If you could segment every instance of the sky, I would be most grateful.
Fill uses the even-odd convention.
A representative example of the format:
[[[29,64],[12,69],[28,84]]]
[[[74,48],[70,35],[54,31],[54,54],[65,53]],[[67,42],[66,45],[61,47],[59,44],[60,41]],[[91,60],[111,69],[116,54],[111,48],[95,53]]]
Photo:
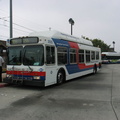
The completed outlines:
[[[79,37],[83,36],[87,37],[91,39],[96,39],[96,38],[101,40],[108,45],[112,45],[110,46],[113,47],[113,40],[115,43],[115,51],[120,52],[120,14],[118,14],[120,10],[120,0],[12,0],[13,12],[13,37],[25,36],[27,35],[28,36],[31,32],[36,31],[41,31],[56,30],[64,33],[71,34],[71,27],[69,23],[69,19],[71,18],[74,20],[73,31],[73,36]],[[10,12],[9,8],[10,10],[9,3],[10,5],[10,0],[0,0],[0,40],[5,40],[9,39],[10,34],[9,30]]]

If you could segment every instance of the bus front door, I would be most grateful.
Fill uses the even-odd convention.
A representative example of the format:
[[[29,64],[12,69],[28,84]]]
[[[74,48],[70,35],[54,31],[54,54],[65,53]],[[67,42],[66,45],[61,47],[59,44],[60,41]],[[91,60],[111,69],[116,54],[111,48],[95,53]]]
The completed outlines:
[[[56,76],[57,72],[55,71],[57,71],[56,68],[57,68],[55,62],[56,64],[55,59],[55,47],[53,46],[46,46],[46,79],[45,86],[53,84],[57,83],[56,82]]]

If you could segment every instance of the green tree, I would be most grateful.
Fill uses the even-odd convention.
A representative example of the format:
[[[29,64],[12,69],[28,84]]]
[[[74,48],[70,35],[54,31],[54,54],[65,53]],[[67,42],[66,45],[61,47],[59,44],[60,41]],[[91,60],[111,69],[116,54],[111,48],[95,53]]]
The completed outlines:
[[[98,39],[95,39],[91,40],[93,44],[93,46],[101,48],[101,52],[108,52],[110,48],[110,45],[108,45],[105,43],[104,42],[104,41]]]
[[[93,46],[101,48],[101,52],[108,52],[110,48],[110,45],[108,45],[105,43],[103,43],[105,42],[99,39],[92,39],[94,40],[87,38],[89,37],[82,36],[83,39],[84,37],[84,39],[92,41],[93,45]]]

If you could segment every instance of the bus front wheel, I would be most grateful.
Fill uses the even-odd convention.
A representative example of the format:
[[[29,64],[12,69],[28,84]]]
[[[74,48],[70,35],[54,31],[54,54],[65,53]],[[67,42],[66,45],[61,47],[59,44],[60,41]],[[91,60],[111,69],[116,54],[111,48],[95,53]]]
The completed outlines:
[[[59,70],[61,71],[58,71],[57,78],[57,83],[58,85],[63,83],[65,79],[65,75],[63,71]]]

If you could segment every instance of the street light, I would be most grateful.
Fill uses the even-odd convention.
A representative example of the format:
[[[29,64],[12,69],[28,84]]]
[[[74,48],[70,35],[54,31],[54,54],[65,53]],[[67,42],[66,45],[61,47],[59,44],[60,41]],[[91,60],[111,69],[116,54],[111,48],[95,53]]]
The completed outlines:
[[[74,21],[71,17],[69,20],[69,22],[71,25],[71,36],[72,34],[72,26],[74,25]]]
[[[113,41],[113,49],[115,52],[115,41]]]

